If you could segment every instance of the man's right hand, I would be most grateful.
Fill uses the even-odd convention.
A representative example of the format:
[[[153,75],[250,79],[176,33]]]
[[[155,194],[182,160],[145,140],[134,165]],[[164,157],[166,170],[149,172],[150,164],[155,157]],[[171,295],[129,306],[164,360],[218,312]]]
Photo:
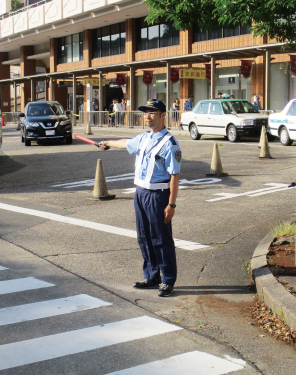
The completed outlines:
[[[103,141],[99,143],[99,149],[105,151],[106,151],[111,147],[109,146],[107,141]]]

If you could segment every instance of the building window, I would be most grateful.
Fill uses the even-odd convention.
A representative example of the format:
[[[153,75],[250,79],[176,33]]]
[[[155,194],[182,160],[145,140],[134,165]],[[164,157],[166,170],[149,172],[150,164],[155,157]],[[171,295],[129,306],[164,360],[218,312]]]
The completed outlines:
[[[82,61],[83,59],[83,33],[79,33],[75,34],[64,37],[58,39],[58,64],[69,63],[73,62]]]
[[[179,44],[179,31],[174,28],[170,22],[162,22],[158,24],[154,25],[148,25],[145,21],[145,17],[144,17],[137,20],[137,30],[140,30],[137,34],[137,51],[142,51],[142,50],[159,48],[171,46]]]
[[[200,29],[196,24],[193,28],[193,36],[194,42],[197,42],[217,39],[230,37],[235,36],[250,34],[250,26],[248,25],[242,25],[238,24],[236,27],[232,28],[221,27],[217,29],[213,29],[206,31]]]
[[[93,30],[93,58],[98,58],[108,56],[116,55],[125,53],[125,45],[126,37],[125,26],[125,22],[121,22],[123,23],[115,24],[96,29]]]

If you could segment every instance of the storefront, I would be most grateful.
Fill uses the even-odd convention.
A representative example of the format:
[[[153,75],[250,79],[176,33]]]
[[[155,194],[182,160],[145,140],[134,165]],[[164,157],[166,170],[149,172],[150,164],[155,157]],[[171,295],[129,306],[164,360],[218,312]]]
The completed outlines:
[[[283,62],[279,63],[275,63],[271,64],[271,78],[270,101],[271,109],[276,110],[282,110],[288,102],[292,99],[296,98],[296,76],[291,73],[290,62]]]

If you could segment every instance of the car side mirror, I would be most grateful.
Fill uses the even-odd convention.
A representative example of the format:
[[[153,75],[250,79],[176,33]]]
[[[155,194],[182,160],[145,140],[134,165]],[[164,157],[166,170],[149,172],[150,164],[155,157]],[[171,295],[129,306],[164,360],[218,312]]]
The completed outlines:
[[[25,114],[21,112],[17,115],[20,117],[25,117]]]
[[[67,114],[65,115],[71,115],[71,111],[69,110],[68,109],[65,113]]]
[[[236,115],[236,112],[235,111],[231,111],[232,116],[233,115]]]

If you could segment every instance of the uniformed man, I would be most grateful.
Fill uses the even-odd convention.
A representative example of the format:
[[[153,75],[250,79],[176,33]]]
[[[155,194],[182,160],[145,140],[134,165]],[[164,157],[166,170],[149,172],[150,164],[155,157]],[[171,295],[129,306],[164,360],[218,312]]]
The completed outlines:
[[[190,95],[188,99],[184,102],[184,111],[192,111],[193,107],[193,95]]]
[[[140,106],[138,111],[143,111],[146,124],[151,130],[132,139],[128,139],[103,141],[99,144],[126,150],[132,155],[136,155],[135,182],[137,186],[134,201],[138,241],[143,257],[143,268],[144,280],[134,283],[135,288],[144,289],[159,286],[158,296],[165,297],[172,294],[177,275],[175,247],[172,235],[172,228],[171,221],[175,213],[179,182],[181,152],[178,142],[167,130],[164,124],[166,113],[166,106],[162,101],[155,99],[150,99],[145,106]]]
[[[257,109],[259,111],[263,110],[262,109],[261,103],[260,100],[260,95],[256,95],[253,104]]]

